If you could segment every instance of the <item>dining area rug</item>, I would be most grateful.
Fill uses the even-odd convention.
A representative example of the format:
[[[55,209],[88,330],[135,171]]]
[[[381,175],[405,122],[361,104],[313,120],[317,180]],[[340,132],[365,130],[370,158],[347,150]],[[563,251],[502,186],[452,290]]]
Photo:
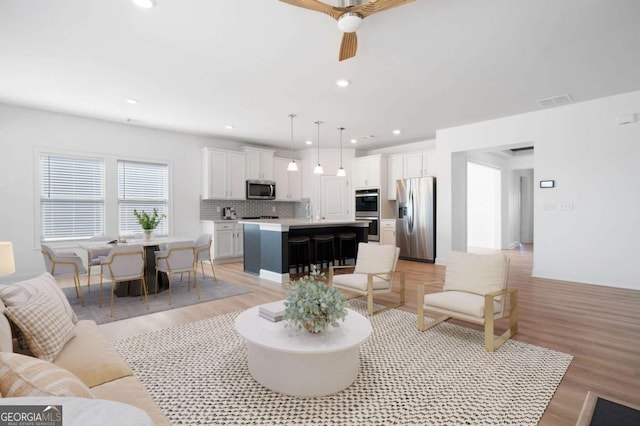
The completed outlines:
[[[114,342],[117,349],[173,424],[194,425],[516,425],[536,425],[540,419],[572,360],[570,355],[510,339],[494,353],[485,352],[482,332],[453,324],[444,323],[426,332],[419,332],[416,327],[416,314],[394,309],[369,318],[374,332],[360,347],[360,373],[352,385],[339,393],[323,397],[299,398],[276,393],[257,383],[248,372],[246,345],[233,326],[239,311],[124,339]],[[351,308],[361,313],[366,313],[366,303],[352,299]]]
[[[199,300],[192,281],[188,292],[186,274],[183,281],[178,277],[174,279],[172,286],[172,304],[169,306],[168,295],[168,290],[161,291],[156,296],[152,293],[148,296],[149,308],[148,311],[144,299],[139,296],[114,297],[114,307],[113,318],[110,314],[111,282],[104,282],[102,288],[102,308],[99,307],[99,287],[97,283],[91,285],[91,292],[88,292],[86,285],[82,287],[85,305],[81,305],[80,300],[76,295],[75,287],[62,288],[65,294],[78,318],[82,320],[92,320],[100,324],[168,310],[210,301],[249,293],[249,290],[219,279],[215,281],[210,277],[198,277],[198,283],[201,297]]]

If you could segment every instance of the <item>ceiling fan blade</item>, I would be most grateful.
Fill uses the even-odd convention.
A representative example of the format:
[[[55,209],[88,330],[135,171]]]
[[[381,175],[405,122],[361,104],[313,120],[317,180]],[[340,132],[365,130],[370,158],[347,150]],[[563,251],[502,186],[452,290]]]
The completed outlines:
[[[349,33],[343,33],[343,36],[340,49],[339,56],[339,61],[345,60],[355,56],[357,49],[357,36],[355,32]]]
[[[385,10],[386,10],[400,6],[413,2],[415,0],[372,0],[359,6],[354,7],[349,10],[361,14],[363,18]]]
[[[335,19],[345,12],[337,10],[332,6],[322,2],[318,0],[279,0],[282,2],[295,6],[311,10],[320,12],[326,14]]]

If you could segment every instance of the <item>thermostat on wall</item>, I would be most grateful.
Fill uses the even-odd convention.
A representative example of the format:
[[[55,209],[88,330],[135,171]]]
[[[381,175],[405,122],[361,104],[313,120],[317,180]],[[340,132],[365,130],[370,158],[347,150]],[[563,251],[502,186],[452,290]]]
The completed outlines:
[[[541,180],[540,183],[540,188],[553,188],[555,185],[555,181],[553,180]]]

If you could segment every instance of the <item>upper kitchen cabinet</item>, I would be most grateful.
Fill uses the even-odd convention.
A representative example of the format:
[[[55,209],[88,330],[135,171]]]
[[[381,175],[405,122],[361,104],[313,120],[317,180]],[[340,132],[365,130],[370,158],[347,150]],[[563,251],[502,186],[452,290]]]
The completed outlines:
[[[246,178],[252,180],[274,180],[274,151],[250,147],[243,147],[246,154],[247,175]]]
[[[276,200],[283,201],[300,201],[302,198],[302,162],[299,160],[295,161],[298,165],[299,171],[290,172],[286,170],[291,159],[280,158],[274,157],[274,180],[276,184]]]
[[[383,181],[383,174],[386,169],[382,163],[382,155],[379,154],[351,159],[353,188],[355,189],[366,188],[380,188]]]
[[[219,150],[208,148],[203,148],[203,188],[202,197],[206,199],[245,199],[245,183],[246,179],[245,169],[246,155],[242,153],[238,152]]]
[[[415,152],[390,155],[388,159],[388,183],[387,200],[396,200],[395,186],[398,179],[403,179],[429,176],[434,174],[429,172],[430,168],[429,163],[429,159],[433,152],[431,151]]]

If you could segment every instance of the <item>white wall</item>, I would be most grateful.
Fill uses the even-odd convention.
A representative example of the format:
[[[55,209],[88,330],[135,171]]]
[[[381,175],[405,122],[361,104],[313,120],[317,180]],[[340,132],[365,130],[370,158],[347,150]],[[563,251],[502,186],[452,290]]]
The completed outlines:
[[[451,189],[459,179],[454,175],[457,154],[474,149],[513,145],[528,141],[535,145],[534,222],[534,276],[627,288],[640,289],[640,272],[632,259],[640,258],[640,228],[637,217],[640,210],[640,168],[636,164],[640,154],[640,123],[619,126],[615,120],[619,115],[640,112],[640,91],[601,99],[443,130],[437,132],[437,160],[440,168],[438,176],[438,229],[437,233],[438,263],[445,263],[447,250],[461,246],[461,234],[455,225],[459,222],[457,196]],[[558,207],[561,202],[573,202],[574,209],[570,211],[543,210],[544,203],[555,203]],[[542,179],[555,179],[555,189],[540,189],[537,182]]]
[[[171,170],[170,192],[173,203],[170,226],[174,236],[194,238],[200,233],[199,202],[201,187],[201,146],[214,146],[222,148],[239,149],[238,143],[151,129],[0,104],[0,200],[1,204],[0,221],[0,240],[13,241],[16,263],[16,273],[13,278],[32,275],[44,271],[44,266],[38,243],[39,235],[35,235],[37,217],[35,213],[37,188],[35,165],[37,151],[41,149],[82,154],[94,154],[111,158],[124,158],[168,162]],[[117,236],[117,224],[107,224],[106,233]]]

